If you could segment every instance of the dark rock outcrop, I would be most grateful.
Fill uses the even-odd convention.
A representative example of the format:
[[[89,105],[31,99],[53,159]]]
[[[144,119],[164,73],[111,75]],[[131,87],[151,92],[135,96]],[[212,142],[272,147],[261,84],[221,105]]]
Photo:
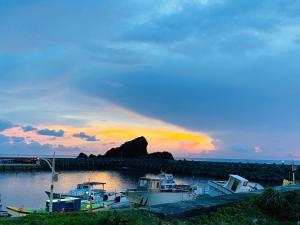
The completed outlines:
[[[102,155],[98,155],[90,154],[88,157],[85,153],[80,153],[77,158],[89,158],[93,159],[98,158],[96,159],[107,158],[130,158],[134,159],[135,158],[148,159],[169,160],[174,160],[174,159],[171,153],[167,152],[157,152],[149,154],[148,155],[147,148],[148,143],[145,137],[139,137],[127,142],[126,142],[119,147],[108,150],[102,157]]]
[[[127,142],[123,144],[119,147],[110,149],[111,150],[107,151],[103,157],[106,158],[136,158],[145,157],[148,155],[147,148],[148,143],[146,139],[143,137],[139,137],[135,139]]]
[[[78,158],[88,158],[88,156],[84,153],[81,152],[77,157]]]
[[[174,158],[172,154],[168,152],[164,152],[166,151],[162,152],[156,152],[149,154],[148,154],[147,158],[152,159],[159,159],[170,160],[174,160]]]

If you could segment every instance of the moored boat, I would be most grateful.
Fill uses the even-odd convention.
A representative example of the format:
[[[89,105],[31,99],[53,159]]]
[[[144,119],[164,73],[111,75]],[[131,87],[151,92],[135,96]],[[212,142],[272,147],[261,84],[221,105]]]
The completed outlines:
[[[77,184],[76,188],[71,190],[67,193],[65,194],[55,193],[53,194],[54,198],[63,198],[68,196],[73,197],[78,197],[84,200],[88,200],[94,203],[99,202],[106,201],[110,201],[115,202],[117,195],[118,197],[117,193],[111,192],[107,192],[104,187],[106,183],[102,182],[85,182],[83,183]],[[46,191],[46,195],[50,196],[50,192]],[[99,188],[97,187],[102,186]]]
[[[174,179],[172,174],[167,174],[162,172],[158,178],[153,178],[143,177],[139,178],[138,185],[136,189],[129,189],[125,192],[127,198],[129,202],[137,206],[147,206],[161,204],[166,203],[170,203],[195,199],[200,193],[199,187],[195,185],[177,185]]]
[[[85,200],[81,200],[80,198],[70,197],[64,197],[66,198],[58,199],[53,199],[52,205],[53,209],[53,212],[81,212],[94,211],[111,206],[114,203],[110,202],[101,202],[93,203],[89,201]],[[36,209],[21,207],[6,206],[6,207],[10,212],[19,214],[19,215],[40,214],[44,214],[49,213],[49,208],[50,200],[46,200],[46,208]]]
[[[234,175],[230,174],[228,180],[226,181],[208,181],[209,191],[209,195],[212,196],[217,196],[229,194],[242,193],[259,191],[264,189],[264,187],[258,183],[250,182],[246,179],[238,175]]]

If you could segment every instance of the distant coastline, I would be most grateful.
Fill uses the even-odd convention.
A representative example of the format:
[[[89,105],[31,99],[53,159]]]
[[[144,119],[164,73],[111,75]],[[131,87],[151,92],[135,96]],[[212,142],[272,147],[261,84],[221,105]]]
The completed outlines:
[[[175,157],[175,160],[184,160],[193,161],[212,162],[221,162],[240,163],[244,163],[263,164],[275,164],[282,165],[280,164],[289,165],[292,163],[292,160],[277,160],[273,159],[269,160],[248,159],[231,159],[213,158],[202,158],[184,157]],[[300,165],[300,160],[294,160],[294,162],[296,165]]]

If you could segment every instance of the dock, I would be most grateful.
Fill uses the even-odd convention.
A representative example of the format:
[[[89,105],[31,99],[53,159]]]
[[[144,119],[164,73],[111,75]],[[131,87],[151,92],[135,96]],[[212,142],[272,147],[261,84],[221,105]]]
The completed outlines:
[[[229,194],[215,197],[211,197],[207,195],[198,197],[197,199],[190,201],[185,201],[174,203],[162,204],[158,205],[150,206],[144,209],[150,212],[156,214],[161,217],[172,218],[181,218],[198,215],[206,214],[214,211],[219,208],[243,201],[248,197],[252,195],[256,195],[262,192],[253,192],[251,193]],[[287,186],[280,186],[274,187],[274,189],[280,192],[287,192],[291,191],[300,190],[300,184],[295,185]]]

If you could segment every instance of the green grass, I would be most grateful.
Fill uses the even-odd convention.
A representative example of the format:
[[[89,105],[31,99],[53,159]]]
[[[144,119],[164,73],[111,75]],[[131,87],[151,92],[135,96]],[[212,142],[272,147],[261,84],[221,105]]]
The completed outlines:
[[[294,192],[283,194],[270,190],[266,190],[265,193],[257,197],[250,198],[241,203],[238,203],[228,207],[221,208],[214,212],[208,215],[202,215],[181,219],[174,219],[170,218],[166,219],[162,219],[155,215],[143,210],[104,211],[102,212],[78,213],[73,213],[46,215],[35,215],[19,218],[15,218],[0,220],[0,225],[78,225],[161,225],[245,225],[296,225],[300,213],[299,208],[300,192]],[[294,211],[290,211],[290,209],[294,209]]]
[[[109,224],[124,225],[146,225],[159,224],[159,219],[155,216],[141,210],[126,210],[118,212],[114,211],[93,212],[81,213],[70,213],[47,215],[32,215],[24,217],[15,218],[11,218],[4,220],[0,220],[0,224],[7,225],[69,225],[77,225],[75,224],[84,225],[105,225]]]

